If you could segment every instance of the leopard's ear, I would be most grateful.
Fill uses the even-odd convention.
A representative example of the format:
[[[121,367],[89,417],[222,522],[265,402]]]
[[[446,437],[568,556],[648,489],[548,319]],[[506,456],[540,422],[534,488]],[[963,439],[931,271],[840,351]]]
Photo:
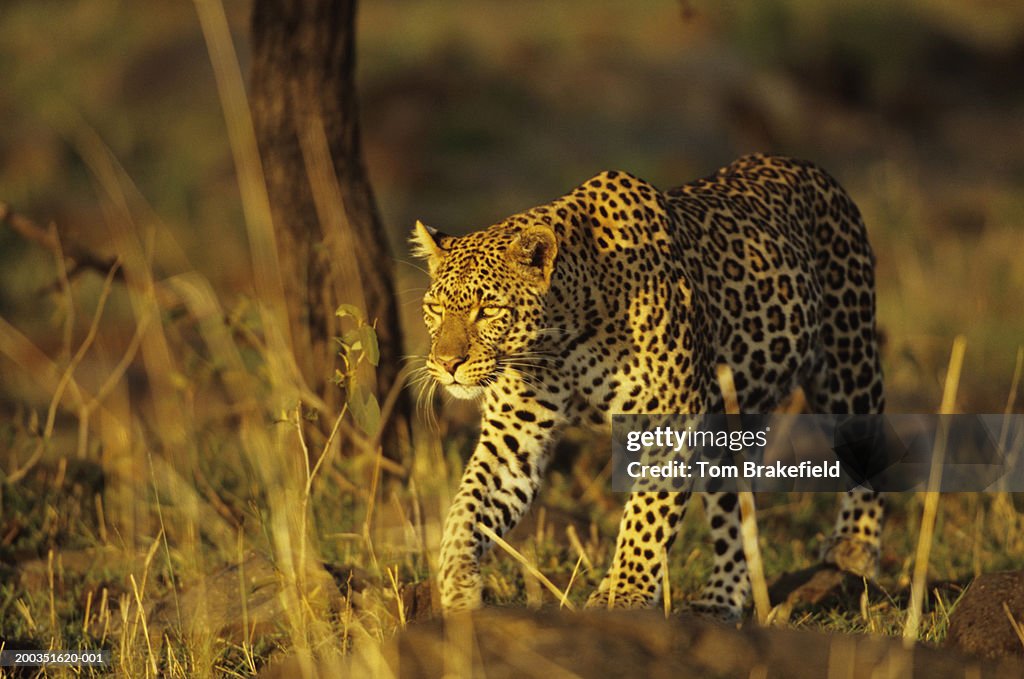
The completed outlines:
[[[538,284],[545,290],[549,287],[558,249],[556,236],[551,228],[537,225],[528,227],[518,234],[509,247],[508,254],[510,260],[527,279],[531,283]]]
[[[410,239],[413,256],[427,260],[429,274],[433,275],[446,253],[441,244],[442,238],[451,238],[433,228],[428,226],[417,220]]]

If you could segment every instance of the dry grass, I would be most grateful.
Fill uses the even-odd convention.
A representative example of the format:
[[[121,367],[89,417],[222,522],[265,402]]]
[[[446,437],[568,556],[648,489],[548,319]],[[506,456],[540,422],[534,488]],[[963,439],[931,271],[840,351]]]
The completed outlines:
[[[104,223],[102,242],[117,258],[124,281],[67,273],[65,259],[10,261],[11,294],[20,307],[0,316],[5,421],[0,423],[5,479],[0,489],[0,627],[5,637],[45,648],[112,648],[118,673],[128,676],[250,676],[269,661],[290,654],[310,674],[315,660],[339,668],[345,654],[384,674],[388,640],[408,622],[402,589],[432,576],[443,516],[474,435],[457,415],[421,431],[401,485],[381,475],[381,453],[370,436],[353,456],[339,456],[336,436],[315,447],[301,437],[303,418],[327,418],[334,431],[346,430],[348,413],[325,413],[298,378],[288,346],[272,230],[225,14],[218,1],[196,2],[223,105],[239,185],[216,196],[241,195],[234,214],[203,204],[203,225],[233,220],[245,230],[220,233],[217,242],[232,270],[260,271],[240,287],[203,256],[196,266],[182,253],[205,243],[188,228],[164,223],[146,199],[154,184],[138,186],[103,133],[64,111],[54,124],[98,197],[89,214]],[[879,252],[880,314],[889,339],[886,357],[893,411],[1015,410],[1020,381],[1024,270],[1019,261],[1021,186],[1003,176],[964,189],[922,168],[924,160],[894,156],[853,165],[844,181],[858,198]],[[1020,565],[1024,548],[1019,499],[1007,494],[896,497],[886,539],[882,584],[893,596],[865,597],[855,606],[807,610],[789,624],[843,632],[901,635],[929,642],[942,640],[958,590],[938,587],[927,598],[922,585]],[[485,565],[486,596],[497,605],[581,606],[610,559],[619,504],[607,489],[605,460],[585,453],[571,468],[555,463],[542,506]],[[529,176],[533,184],[451,201],[478,173],[458,152],[442,153],[429,146],[403,170],[440,178],[443,195],[398,191],[394,161],[381,162],[388,127],[367,125],[387,213],[395,223],[408,223],[412,206],[460,223],[473,223],[551,196],[613,157],[640,172],[681,179],[740,143],[680,161],[632,151],[645,140],[617,139],[588,118],[579,133],[597,139],[601,161],[511,127],[524,153],[494,179]],[[370,56],[387,48],[384,26],[411,26],[400,60],[427,63],[453,31],[463,36],[467,50],[492,41],[487,60],[471,62],[492,72],[517,62],[525,48],[509,28],[496,43],[487,8],[467,8],[452,28],[428,33],[414,11],[400,17],[387,5],[366,17]],[[557,52],[578,48],[587,58],[559,63],[561,83],[594,71],[618,27],[651,36],[636,58],[650,64],[680,37],[657,11],[622,24],[598,15],[575,33],[551,30],[565,9],[545,8],[551,15],[526,47]],[[771,499],[760,512],[761,553],[766,576],[811,565],[833,499],[806,495]],[[666,576],[666,614],[681,609],[708,569],[702,517],[697,509],[687,518]],[[958,387],[939,401],[950,343],[962,331],[969,345]],[[985,207],[979,231],[957,232],[946,219],[959,203],[976,199]],[[469,636],[453,631],[444,652],[455,674],[473,665]],[[663,132],[627,101],[614,123]],[[687,49],[697,50],[713,37],[714,26],[686,24]],[[555,98],[573,121],[581,115],[570,103],[596,108],[591,89],[581,85],[571,103]],[[57,280],[56,293],[46,297],[46,315],[33,314],[35,289]],[[7,170],[4,200],[31,195]],[[381,58],[369,72],[387,84],[392,66]],[[934,3],[943,21],[958,23],[952,3]],[[711,124],[696,107],[685,110],[686,124]],[[95,8],[76,15],[86,27],[103,21]],[[623,73],[609,66],[609,87],[626,86]],[[998,31],[982,21],[968,27],[972,35]],[[383,85],[368,100],[387,103]],[[912,603],[896,594],[913,585]],[[509,154],[499,144],[488,162]]]

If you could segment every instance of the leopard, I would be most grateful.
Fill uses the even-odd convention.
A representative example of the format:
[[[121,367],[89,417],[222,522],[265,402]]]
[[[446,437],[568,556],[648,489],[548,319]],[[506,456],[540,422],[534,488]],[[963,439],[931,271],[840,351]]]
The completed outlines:
[[[480,432],[444,521],[436,576],[444,614],[480,607],[483,600],[481,561],[494,542],[514,528],[537,497],[556,444],[569,427],[588,426],[607,432],[614,415],[640,413],[723,413],[727,403],[717,372],[726,365],[734,377],[731,391],[742,413],[770,414],[801,388],[808,411],[826,414],[878,414],[885,402],[875,295],[875,258],[859,208],[835,179],[810,161],[755,153],[742,157],[708,176],[664,191],[626,171],[603,171],[561,197],[465,235],[452,236],[417,221],[410,240],[413,255],[425,260],[431,281],[423,297],[423,313],[431,344],[423,369],[454,398],[476,400],[480,410]],[[737,492],[695,492],[683,489],[631,492],[626,501],[609,567],[585,607],[646,608],[661,602],[665,560],[692,495],[701,495],[713,550],[711,573],[688,606],[700,614],[741,621],[752,589],[741,534],[741,515]],[[822,541],[819,558],[827,566],[873,579],[878,570],[886,498],[860,485],[840,494],[839,511],[831,534]]]

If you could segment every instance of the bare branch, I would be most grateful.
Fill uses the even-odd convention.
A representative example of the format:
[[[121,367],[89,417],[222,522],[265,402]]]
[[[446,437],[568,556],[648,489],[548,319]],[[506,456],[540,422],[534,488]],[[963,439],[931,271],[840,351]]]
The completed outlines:
[[[63,243],[63,247],[54,230],[44,229],[30,219],[13,210],[8,203],[0,201],[0,224],[6,225],[14,232],[27,241],[31,242],[59,256],[63,251],[63,256],[72,262],[67,274],[69,280],[85,270],[93,270],[105,276],[117,268],[117,261],[115,257],[106,258],[96,255],[77,243]],[[115,274],[115,280],[123,280],[123,273],[118,269]]]

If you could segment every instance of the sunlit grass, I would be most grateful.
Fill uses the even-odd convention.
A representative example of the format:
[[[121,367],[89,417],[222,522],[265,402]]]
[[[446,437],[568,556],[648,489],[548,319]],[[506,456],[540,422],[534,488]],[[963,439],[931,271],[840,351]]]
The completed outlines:
[[[26,60],[7,61],[2,104],[18,103],[16,123],[1,141],[15,152],[0,160],[0,198],[33,213],[66,217],[75,235],[120,258],[125,284],[88,273],[70,280],[51,257],[5,239],[3,304],[0,326],[5,416],[0,426],[5,482],[0,489],[0,626],[5,638],[44,648],[114,648],[116,669],[129,676],[248,676],[288,655],[308,670],[316,659],[340,669],[343,656],[384,671],[391,638],[410,622],[404,596],[434,573],[442,520],[474,434],[444,418],[438,428],[421,427],[404,483],[381,474],[380,450],[370,447],[342,457],[334,438],[320,445],[299,437],[304,417],[336,421],[296,379],[286,339],[276,332],[283,302],[272,276],[251,281],[248,271],[274,271],[274,251],[250,139],[246,140],[241,72],[233,70],[224,16],[205,16],[231,124],[222,124],[212,72],[189,84],[191,108],[172,90],[178,108],[117,98],[148,77],[127,67],[124,54],[142,53],[160,67],[159,51],[181,49],[169,34],[202,43],[195,16],[170,10],[156,23],[134,13],[112,23],[106,2],[81,4],[50,40],[31,39],[51,10],[25,2],[7,13],[0,34]],[[444,50],[456,77],[471,76],[496,98],[484,115],[467,103],[421,140],[421,157],[387,158],[389,129],[370,115],[369,148],[394,223],[429,209],[465,228],[551,197],[610,163],[679,183],[737,149],[736,132],[702,129],[652,143],[668,129],[699,120],[721,122],[721,110],[692,90],[666,91],[683,49],[698,57],[722,20],[757,50],[779,38],[745,15],[701,20],[683,23],[678,2],[665,2],[620,21],[613,7],[576,22],[572,3],[536,6],[543,15],[505,19],[506,3],[474,5],[432,24],[443,2],[411,10],[364,2],[368,84],[410,74]],[[1024,268],[1019,261],[1023,204],[1019,178],[1002,171],[964,187],[936,180],[936,171],[889,132],[868,155],[836,170],[863,209],[879,261],[879,313],[888,341],[885,359],[891,411],[937,411],[952,338],[963,333],[968,342],[957,400],[947,409],[1000,412],[1013,386],[1015,359],[1024,334]],[[555,465],[540,506],[485,564],[486,598],[495,605],[580,608],[611,560],[621,500],[609,492],[604,458],[586,452],[571,465]],[[981,572],[1020,567],[1024,554],[1019,498],[965,493],[941,498],[925,574],[929,580],[964,580]],[[893,497],[880,583],[887,595],[799,613],[788,622],[796,628],[897,636],[904,630],[924,498]],[[808,495],[762,498],[760,536],[766,577],[811,566],[835,508],[833,497]],[[693,503],[670,559],[668,607],[678,614],[711,566],[700,503]],[[996,44],[1021,20],[998,23],[947,2],[914,2],[941,24]],[[925,603],[914,638],[941,641],[958,594],[951,587]],[[543,54],[571,54],[536,89],[507,81]],[[631,57],[656,76],[634,83],[635,68],[615,57],[623,40],[646,35]],[[815,25],[814,2],[775,2],[802,11],[804,32]],[[232,129],[242,188],[235,186],[224,129]],[[601,93],[628,85],[632,94],[604,107]],[[542,131],[522,126],[541,118],[557,121]],[[964,227],[956,212],[964,202],[973,209]],[[411,330],[419,326],[414,302],[407,306]],[[337,425],[344,433],[355,428],[343,412]],[[232,26],[244,28],[244,14],[236,9]],[[452,641],[451,658],[467,660]]]

